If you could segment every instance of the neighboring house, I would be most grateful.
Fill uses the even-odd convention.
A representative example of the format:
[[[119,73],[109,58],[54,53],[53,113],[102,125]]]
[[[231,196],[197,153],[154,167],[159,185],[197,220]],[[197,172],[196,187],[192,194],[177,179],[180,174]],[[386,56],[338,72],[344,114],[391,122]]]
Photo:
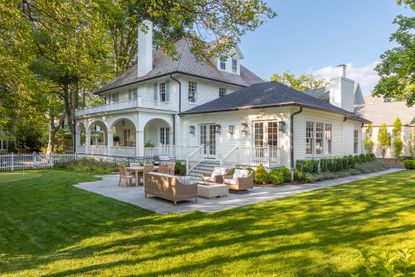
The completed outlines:
[[[176,42],[179,59],[173,59],[158,50],[153,55],[152,34],[152,22],[145,21],[149,28],[148,33],[138,32],[138,65],[134,66],[96,92],[107,100],[105,105],[76,110],[77,128],[77,152],[98,155],[148,156],[164,149],[179,159],[187,159],[191,168],[205,159],[217,160],[227,165],[257,165],[262,163],[270,167],[285,165],[290,168],[297,159],[307,159],[342,156],[361,153],[361,124],[369,122],[354,114],[353,99],[356,90],[354,82],[340,75],[331,80],[332,88],[329,93],[329,103],[315,98],[276,82],[265,82],[240,64],[244,56],[237,47],[228,59],[223,60],[216,57],[198,62],[190,51],[188,42],[183,39]]]
[[[404,144],[403,155],[408,156],[410,155],[409,146],[410,133],[415,131],[415,107],[407,107],[405,101],[391,101],[378,97],[366,96],[364,99],[365,103],[356,106],[356,113],[372,122],[373,129],[372,134],[372,140],[375,142],[374,151],[377,157],[382,157],[380,146],[377,140],[379,127],[385,123],[386,123],[389,132],[392,136],[393,122],[399,117],[402,123],[402,139]],[[393,147],[390,147],[387,152],[385,158],[393,158]],[[365,138],[365,133],[367,125],[363,129],[363,141]],[[391,135],[391,145],[393,145],[393,138]],[[411,139],[415,141],[415,138]]]

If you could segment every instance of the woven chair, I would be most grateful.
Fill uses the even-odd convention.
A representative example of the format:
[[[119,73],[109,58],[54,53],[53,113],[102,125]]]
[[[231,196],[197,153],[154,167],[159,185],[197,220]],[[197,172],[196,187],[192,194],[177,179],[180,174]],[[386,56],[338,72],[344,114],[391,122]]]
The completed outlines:
[[[253,189],[253,173],[248,170],[240,170],[236,169],[234,175],[230,175],[224,176],[224,183],[228,185],[230,192],[234,191],[235,192],[245,192],[251,189]]]
[[[145,175],[150,173],[154,171],[154,166],[151,164],[146,164],[144,165],[143,174],[143,186],[145,182]]]
[[[165,174],[169,174],[169,165],[167,164],[160,164],[158,170],[159,173]]]
[[[202,176],[202,180],[206,182],[209,182],[223,184],[224,182],[224,176],[226,176],[229,172],[230,169],[218,167],[215,167],[212,173],[204,173]]]
[[[175,171],[175,163],[168,163],[168,169],[169,173],[167,174],[171,175],[174,175]]]
[[[119,184],[120,186],[122,182],[120,181],[124,180],[124,186],[131,185],[132,178],[133,179],[135,179],[135,177],[129,174],[128,173],[125,167],[126,166],[120,166],[119,169]]]

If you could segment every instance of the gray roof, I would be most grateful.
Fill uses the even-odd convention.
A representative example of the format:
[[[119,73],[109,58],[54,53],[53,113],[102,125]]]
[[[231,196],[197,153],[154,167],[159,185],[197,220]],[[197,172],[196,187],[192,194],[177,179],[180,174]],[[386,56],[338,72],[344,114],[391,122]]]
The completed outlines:
[[[403,125],[415,125],[415,107],[407,107],[406,102],[402,101],[396,102],[375,102],[371,104],[360,105],[355,107],[356,114],[357,114],[370,120],[374,126],[379,126],[385,123],[388,126],[392,126],[397,117],[399,117]]]
[[[314,97],[323,101],[329,102],[330,97],[329,92],[326,88],[315,88],[317,89],[312,89],[304,91],[302,92],[310,96]]]
[[[258,108],[284,106],[301,106],[313,109],[321,110],[345,115],[348,118],[364,122],[368,122],[367,120],[347,111],[299,91],[291,88],[283,84],[274,81],[272,82],[266,82],[252,85],[246,88],[244,88],[225,96],[209,102],[182,113],[183,115],[190,114],[206,113]]]
[[[190,50],[190,44],[186,39],[181,39],[175,43],[176,49],[179,54],[178,58],[174,59],[170,56],[164,54],[161,50],[156,50],[155,57],[153,64],[153,70],[141,77],[137,77],[137,65],[135,65],[122,74],[99,89],[96,93],[98,93],[140,82],[167,75],[174,73],[179,73],[227,83],[245,87],[255,83],[263,82],[263,80],[259,77],[241,65],[240,71],[240,75],[230,73],[218,70],[216,65],[214,65],[210,60],[197,61],[195,57]]]

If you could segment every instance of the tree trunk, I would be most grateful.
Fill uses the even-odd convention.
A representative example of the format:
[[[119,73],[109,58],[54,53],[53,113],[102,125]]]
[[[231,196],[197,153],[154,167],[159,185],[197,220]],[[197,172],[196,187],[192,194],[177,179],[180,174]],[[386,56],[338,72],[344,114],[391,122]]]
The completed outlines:
[[[51,111],[51,114],[49,124],[49,128],[48,143],[46,151],[47,155],[48,154],[55,152],[55,137],[56,133],[61,127],[63,123],[65,116],[65,111],[63,111],[61,118],[57,126],[55,124],[55,118]]]

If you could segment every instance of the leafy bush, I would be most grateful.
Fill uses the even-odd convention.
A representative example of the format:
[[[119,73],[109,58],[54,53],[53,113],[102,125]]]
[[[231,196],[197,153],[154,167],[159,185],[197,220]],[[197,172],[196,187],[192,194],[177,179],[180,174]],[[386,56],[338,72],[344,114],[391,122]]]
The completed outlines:
[[[412,250],[405,249],[397,252],[397,254],[393,255],[389,252],[385,252],[379,255],[374,253],[367,250],[362,250],[361,253],[364,259],[364,269],[360,272],[352,276],[415,276],[415,257]]]
[[[283,181],[286,182],[291,182],[292,180],[292,176],[291,172],[287,167],[283,166],[281,166],[281,167],[277,169],[282,173],[283,177]]]
[[[404,160],[403,164],[405,168],[406,169],[411,170],[415,169],[415,160]]]
[[[372,162],[368,162],[359,164],[355,166],[355,169],[361,173],[365,174],[374,172],[381,171],[387,169],[387,168],[383,163],[376,161]]]
[[[176,175],[180,175],[182,176],[186,175],[187,171],[186,169],[186,165],[181,163],[180,161],[176,161],[175,165],[175,169],[174,170]]]
[[[110,174],[118,171],[118,167],[116,163],[110,161],[102,160],[98,160],[91,158],[82,158],[82,159],[65,162],[59,163],[54,165],[55,168],[68,169],[78,172],[84,172],[98,174]]]
[[[262,164],[260,164],[254,174],[254,182],[257,184],[267,184],[269,181],[269,175],[265,168]]]
[[[272,169],[269,174],[269,176],[268,178],[271,183],[275,185],[278,185],[283,183],[284,181],[284,176],[282,171],[277,169]]]

